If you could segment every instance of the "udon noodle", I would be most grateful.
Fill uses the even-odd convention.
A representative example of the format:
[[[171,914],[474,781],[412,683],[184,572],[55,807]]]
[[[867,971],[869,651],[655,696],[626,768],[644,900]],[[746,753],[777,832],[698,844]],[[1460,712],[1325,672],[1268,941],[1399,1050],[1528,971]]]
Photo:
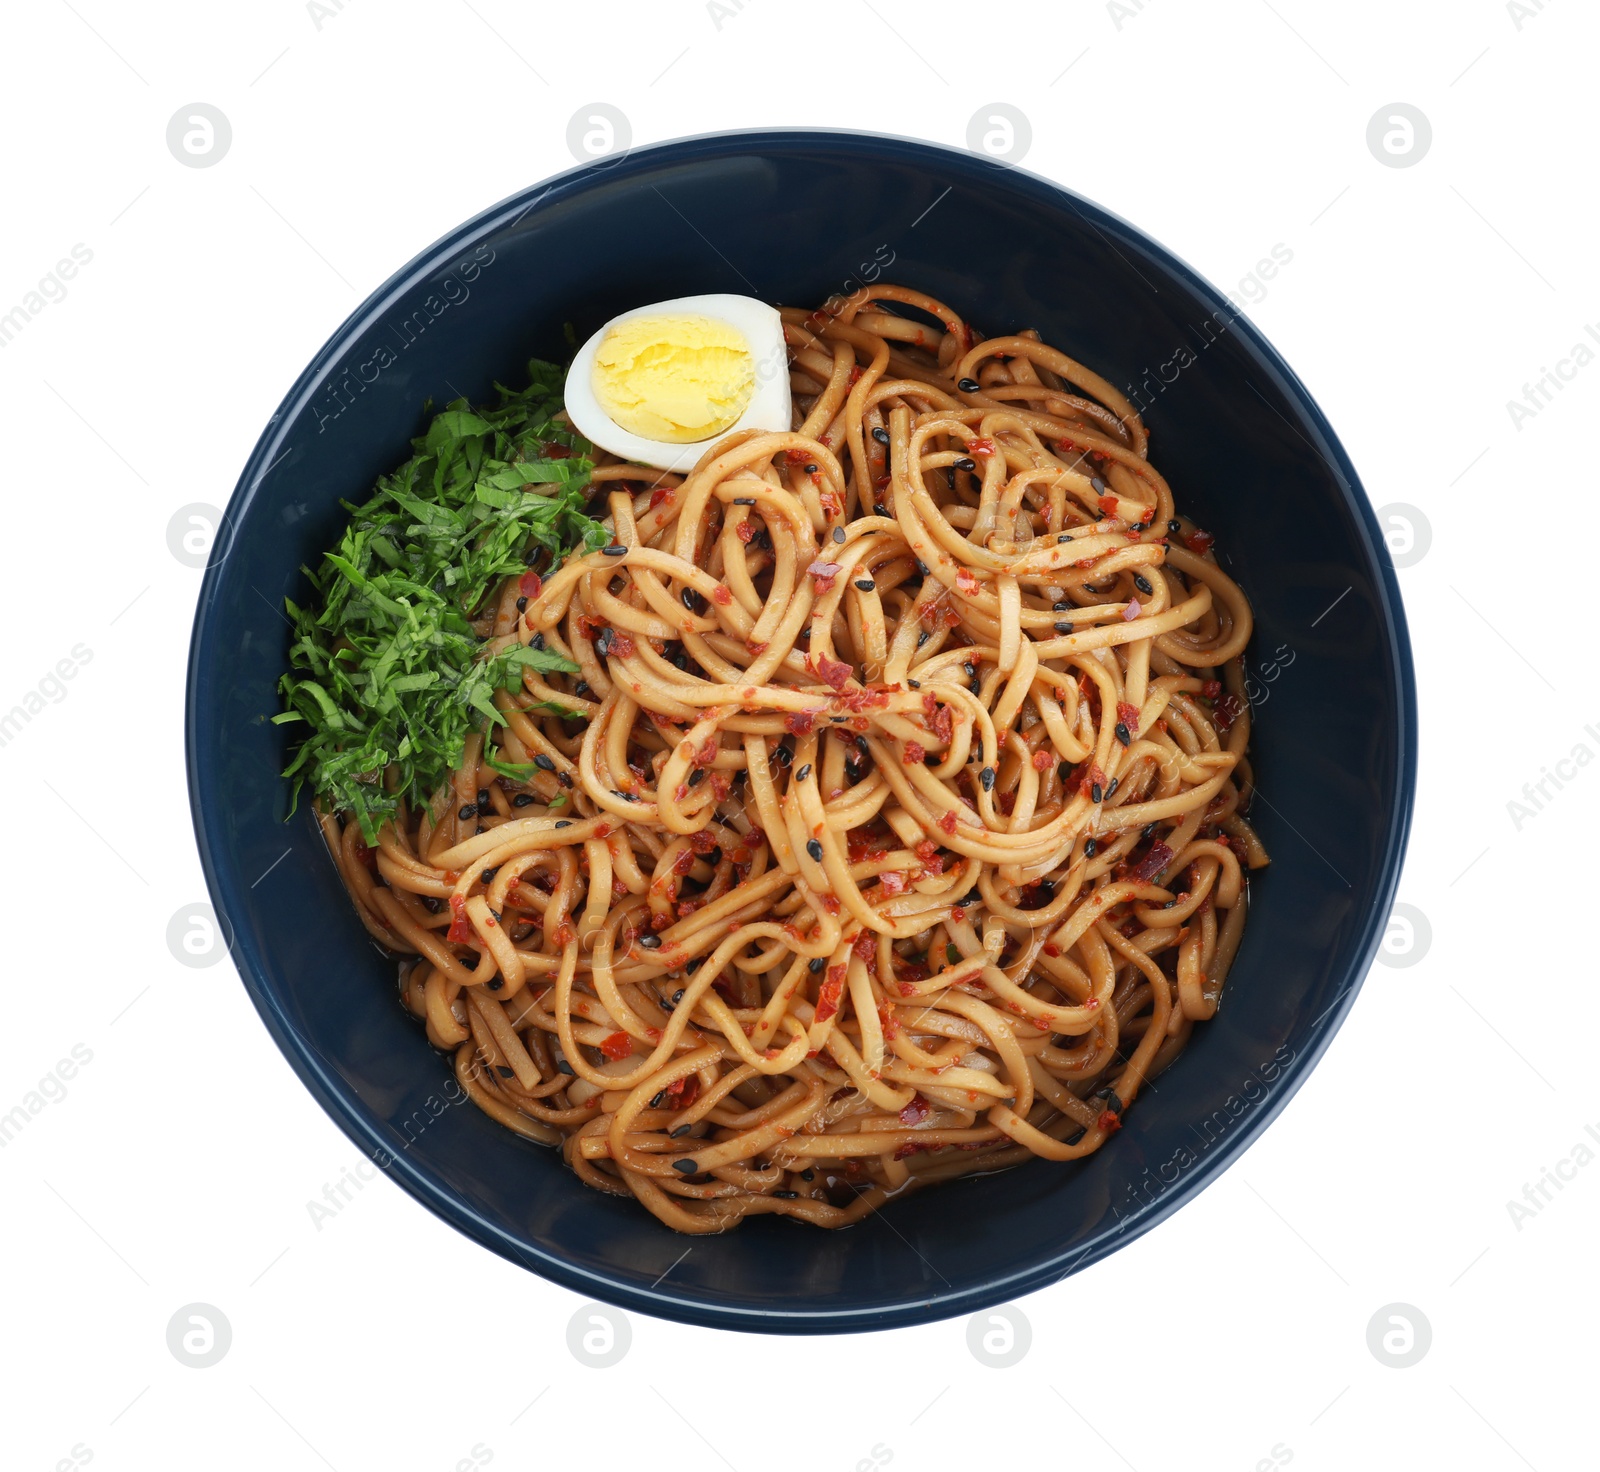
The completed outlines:
[[[591,514],[605,517],[613,544],[498,593],[487,647],[538,640],[581,666],[574,676],[525,673],[521,692],[501,694],[500,757],[531,768],[521,783],[484,764],[481,735],[430,807],[388,823],[370,850],[353,821],[320,817],[343,877],[371,934],[403,958],[401,995],[483,1112],[526,1138],[556,1147],[588,1186],[636,1199],[673,1229],[705,1234],[766,1212],[842,1227],[908,1189],[1037,1157],[1069,1162],[1102,1148],[1148,1082],[1214,1012],[1246,920],[1245,872],[1268,861],[1243,814],[1251,789],[1242,654],[1251,633],[1250,605],[1148,459],[1148,432],[1122,393],[1032,332],[983,340],[945,304],[881,284],[815,312],[783,312],[797,422],[791,432],[729,434],[680,477],[598,457]]]

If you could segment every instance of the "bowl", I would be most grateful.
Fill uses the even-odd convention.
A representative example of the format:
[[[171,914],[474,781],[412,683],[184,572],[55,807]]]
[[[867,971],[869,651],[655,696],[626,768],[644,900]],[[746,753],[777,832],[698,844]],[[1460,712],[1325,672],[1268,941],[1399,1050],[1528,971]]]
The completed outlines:
[[[1349,459],[1304,386],[1229,299],[1136,228],[1057,185],[976,154],[903,139],[841,132],[773,131],[681,139],[578,168],[492,207],[425,250],[373,293],[316,354],[260,437],[228,506],[200,592],[188,669],[187,770],[200,858],[239,973],[267,1028],[309,1090],[353,1142],[421,1203],[483,1246],[582,1294],[660,1317],[724,1328],[796,1333],[877,1329],[972,1313],[1080,1271],[1155,1225],[1218,1177],[1270,1123],[1315,1064],[1351,1005],[1386,923],[1406,840],[1416,767],[1414,683],[1400,594],[1378,527]],[[529,355],[561,359],[603,321],[639,303],[714,291],[810,306],[878,277],[930,291],[993,334],[1031,327],[1136,396],[1153,434],[1155,461],[1253,601],[1258,625],[1250,652],[1258,828],[1275,862],[1251,881],[1252,913],[1220,1009],[1105,1149],[1068,1166],[1035,1161],[1007,1172],[938,1185],[839,1233],[767,1216],[690,1245],[633,1202],[586,1189],[552,1151],[517,1137],[471,1106],[396,995],[395,968],[360,927],[306,809],[287,822],[286,730],[271,724],[289,639],[280,600],[305,595],[300,569],[337,540],[344,510],[406,454],[429,401],[487,397],[495,380],[520,384]]]

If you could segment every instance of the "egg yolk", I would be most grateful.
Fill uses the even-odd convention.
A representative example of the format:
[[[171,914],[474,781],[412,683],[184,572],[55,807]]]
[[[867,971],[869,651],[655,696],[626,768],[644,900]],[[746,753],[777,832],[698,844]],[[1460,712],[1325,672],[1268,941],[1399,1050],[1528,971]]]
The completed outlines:
[[[755,386],[754,359],[744,335],[728,323],[698,314],[635,317],[610,328],[597,348],[592,377],[594,395],[603,411],[623,430],[662,443],[690,443],[715,437],[736,423],[750,402]]]

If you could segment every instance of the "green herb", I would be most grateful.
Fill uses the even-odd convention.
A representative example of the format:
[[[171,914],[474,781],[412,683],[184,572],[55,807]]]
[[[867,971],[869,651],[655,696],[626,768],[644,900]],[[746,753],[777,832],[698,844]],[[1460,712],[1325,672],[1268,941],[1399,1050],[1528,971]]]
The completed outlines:
[[[602,527],[583,512],[592,464],[589,444],[554,416],[561,408],[562,369],[535,359],[528,388],[516,393],[497,384],[498,405],[475,411],[461,398],[436,415],[404,464],[377,482],[376,493],[360,507],[346,502],[352,522],[318,570],[304,569],[317,595],[314,608],[285,603],[296,634],[280,689],[287,707],[275,722],[305,722],[310,728],[284,775],[294,780],[294,801],[306,785],[333,809],[354,814],[368,843],[401,804],[424,805],[462,761],[469,734],[504,724],[493,694],[521,687],[523,670],[575,672],[579,667],[552,651],[514,644],[484,658],[490,593],[544,554],[552,571],[570,554],[595,549],[610,540]],[[486,745],[485,762],[511,777],[527,771],[504,762]]]

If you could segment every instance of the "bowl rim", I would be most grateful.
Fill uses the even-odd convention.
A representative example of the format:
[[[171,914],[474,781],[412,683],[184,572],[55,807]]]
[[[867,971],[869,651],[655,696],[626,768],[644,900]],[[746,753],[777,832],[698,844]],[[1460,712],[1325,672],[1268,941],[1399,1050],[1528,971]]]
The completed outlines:
[[[204,878],[240,979],[273,1040],[310,1093],[348,1138],[416,1200],[475,1242],[561,1286],[632,1311],[693,1325],[757,1333],[805,1334],[874,1331],[923,1323],[982,1310],[1044,1288],[1106,1257],[1163,1221],[1224,1174],[1271,1124],[1313,1071],[1345,1019],[1369,971],[1394,901],[1411,828],[1418,764],[1415,674],[1401,590],[1374,509],[1336,432],[1308,389],[1245,313],[1173,251],[1143,230],[1054,180],[949,144],[855,129],[787,127],[721,130],[655,142],[558,173],[490,205],[421,250],[372,291],[331,334],[287,392],[251,451],[225,508],[198,594],[187,663],[184,721],[185,760],[191,815]],[[1372,904],[1361,922],[1358,943],[1338,997],[1311,1025],[1269,1097],[1179,1183],[1073,1251],[1062,1251],[972,1285],[889,1302],[819,1307],[709,1302],[660,1284],[644,1290],[532,1246],[482,1216],[407,1155],[392,1155],[372,1113],[310,1040],[299,1033],[266,983],[255,939],[230,925],[242,879],[223,844],[214,841],[202,805],[200,683],[207,658],[211,616],[231,537],[279,456],[291,425],[306,412],[336,360],[394,301],[478,241],[514,224],[536,208],[656,167],[726,155],[732,143],[765,152],[823,152],[928,165],[975,184],[986,170],[1003,171],[1013,186],[1036,202],[1069,207],[1097,231],[1152,253],[1204,303],[1229,313],[1231,324],[1323,441],[1311,448],[1334,472],[1367,558],[1397,711],[1395,775]]]

